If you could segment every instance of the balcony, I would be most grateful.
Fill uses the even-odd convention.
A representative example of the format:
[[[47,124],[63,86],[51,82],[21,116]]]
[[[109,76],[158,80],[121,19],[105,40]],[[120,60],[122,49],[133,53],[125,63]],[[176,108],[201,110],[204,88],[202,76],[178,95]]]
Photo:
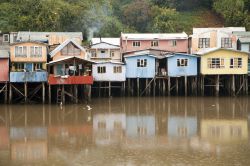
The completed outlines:
[[[91,76],[60,76],[52,75],[53,74],[49,75],[48,82],[51,85],[81,85],[86,84],[90,85],[93,84],[93,77]]]
[[[35,83],[40,82],[47,82],[47,75],[48,75],[46,71],[37,71],[35,72],[10,72],[10,82],[15,83],[33,82]]]

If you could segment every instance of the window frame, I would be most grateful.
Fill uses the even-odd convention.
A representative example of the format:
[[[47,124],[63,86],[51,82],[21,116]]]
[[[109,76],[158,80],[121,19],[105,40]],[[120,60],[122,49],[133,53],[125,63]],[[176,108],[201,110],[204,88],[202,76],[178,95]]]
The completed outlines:
[[[141,45],[141,41],[133,41],[132,43],[132,47],[140,47]]]
[[[178,58],[177,61],[177,67],[187,67],[189,64],[189,59],[187,58]],[[182,62],[183,62],[183,63],[182,64]]]
[[[122,73],[122,66],[113,66],[113,73],[114,73],[118,74],[116,73]]]
[[[159,40],[152,40],[151,43],[151,47],[159,47]]]
[[[6,43],[10,42],[10,35],[8,34],[3,34],[3,42]],[[5,40],[5,39],[6,35],[8,40]]]
[[[137,59],[137,67],[147,67],[147,59]]]
[[[175,40],[171,40],[171,45],[172,47],[176,47],[177,45],[177,40],[173,39]]]
[[[210,38],[199,38],[198,43],[198,48],[210,48]]]
[[[14,50],[15,48],[15,57],[27,57],[27,46],[15,46]],[[20,48],[22,50],[20,54]]]
[[[230,68],[233,69],[241,69],[242,67],[242,58],[230,58]]]
[[[225,59],[223,58],[208,58],[207,61],[207,67],[210,69],[224,69],[225,67]]]
[[[98,66],[97,69],[97,73],[100,74],[105,74],[106,72],[106,66]]]
[[[225,37],[221,38],[221,48],[232,48],[232,39],[228,37]]]

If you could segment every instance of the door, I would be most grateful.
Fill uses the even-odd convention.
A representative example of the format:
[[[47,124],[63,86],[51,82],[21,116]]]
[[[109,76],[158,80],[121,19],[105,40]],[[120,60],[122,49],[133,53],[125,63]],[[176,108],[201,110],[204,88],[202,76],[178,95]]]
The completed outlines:
[[[26,63],[26,64],[25,68],[27,72],[29,72],[33,71],[33,64],[31,63]]]

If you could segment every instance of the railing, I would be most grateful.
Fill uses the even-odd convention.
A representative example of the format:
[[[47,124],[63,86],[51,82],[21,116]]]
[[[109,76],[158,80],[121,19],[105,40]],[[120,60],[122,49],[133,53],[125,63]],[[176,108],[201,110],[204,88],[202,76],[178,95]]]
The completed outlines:
[[[93,76],[63,76],[49,75],[48,82],[51,85],[77,85],[86,84],[90,85],[93,84]]]
[[[10,82],[21,82],[19,83],[26,82],[47,82],[47,75],[48,75],[46,71],[38,71],[34,72],[10,72]]]

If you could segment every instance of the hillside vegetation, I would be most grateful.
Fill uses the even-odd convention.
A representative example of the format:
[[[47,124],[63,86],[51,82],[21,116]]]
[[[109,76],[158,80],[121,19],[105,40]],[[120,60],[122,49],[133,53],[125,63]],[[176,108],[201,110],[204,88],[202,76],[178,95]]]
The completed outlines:
[[[229,26],[245,26],[250,30],[250,2],[249,0],[0,0],[0,31],[19,31],[23,30],[38,31],[82,31],[87,40],[93,36],[112,37],[119,36],[121,32],[145,32],[149,33],[170,32],[180,32],[185,31],[190,34],[193,27],[206,27]]]

